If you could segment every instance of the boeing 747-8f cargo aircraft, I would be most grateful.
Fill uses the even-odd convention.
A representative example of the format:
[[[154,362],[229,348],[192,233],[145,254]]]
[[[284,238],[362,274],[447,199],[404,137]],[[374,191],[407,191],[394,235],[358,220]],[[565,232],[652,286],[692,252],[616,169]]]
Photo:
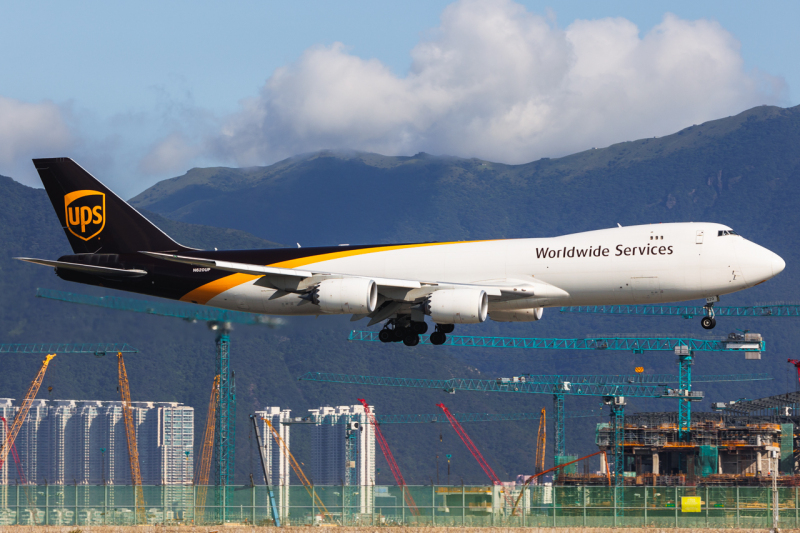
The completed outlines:
[[[779,274],[786,265],[778,255],[742,237],[726,226],[713,223],[674,223],[611,228],[550,238],[515,239],[225,251],[204,251],[181,246],[69,158],[35,159],[34,163],[74,252],[55,260],[18,258],[55,268],[57,275],[66,280],[223,308],[272,315],[352,314],[353,320],[368,318],[369,325],[386,322],[380,340],[418,344],[419,334],[427,332],[426,315],[436,326],[430,342],[441,345],[456,324],[480,323],[488,319],[506,322],[526,322],[541,319],[543,307],[616,304],[652,304],[706,298],[708,302],[718,301],[719,296],[755,286]],[[703,317],[703,328],[714,328],[714,315]]]

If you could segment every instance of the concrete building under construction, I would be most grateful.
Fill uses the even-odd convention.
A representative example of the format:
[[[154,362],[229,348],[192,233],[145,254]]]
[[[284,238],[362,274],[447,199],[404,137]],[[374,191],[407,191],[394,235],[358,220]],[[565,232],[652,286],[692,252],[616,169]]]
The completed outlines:
[[[800,485],[800,470],[795,451],[800,449],[800,409],[800,392],[754,400],[714,404],[715,412],[692,413],[690,430],[684,438],[680,438],[678,428],[678,414],[674,412],[654,413],[638,413],[626,416],[624,424],[624,466],[625,484],[646,485],[758,485],[771,483],[771,475],[776,466],[781,485]],[[615,453],[614,430],[612,423],[597,424],[596,445],[610,457]],[[567,473],[557,476],[558,484],[606,483],[606,475]],[[606,471],[605,459],[601,454],[601,473]]]

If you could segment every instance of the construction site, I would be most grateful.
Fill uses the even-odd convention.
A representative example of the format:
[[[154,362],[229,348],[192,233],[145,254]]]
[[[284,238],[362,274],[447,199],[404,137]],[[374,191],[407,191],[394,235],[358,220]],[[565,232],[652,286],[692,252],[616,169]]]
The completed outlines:
[[[563,339],[447,336],[448,346],[485,348],[665,352],[676,357],[678,373],[614,375],[525,374],[491,379],[433,379],[306,372],[299,381],[357,386],[368,397],[370,387],[433,389],[448,393],[544,394],[552,398],[553,410],[529,413],[458,413],[439,402],[430,414],[386,414],[362,397],[351,405],[321,406],[297,417],[285,406],[267,406],[249,415],[259,454],[261,478],[241,486],[234,483],[236,388],[231,365],[231,323],[265,324],[263,317],[243,313],[133,300],[41,291],[39,296],[68,302],[207,322],[215,333],[216,370],[203,420],[194,420],[194,409],[177,403],[133,402],[123,355],[138,352],[127,344],[0,345],[2,353],[43,354],[42,365],[21,401],[4,400],[0,468],[0,525],[251,525],[274,526],[305,525],[351,526],[688,527],[795,527],[800,524],[800,466],[797,460],[800,393],[714,403],[712,412],[692,412],[692,405],[706,397],[694,384],[772,380],[768,374],[692,375],[695,354],[714,351],[758,361],[767,345],[755,332],[716,338],[608,336]],[[381,428],[391,424],[437,423],[450,426],[486,476],[484,485],[408,485],[391,450],[404,444],[387,440]],[[117,356],[119,401],[36,400],[48,367],[57,355],[75,353]],[[470,423],[538,421],[535,454],[514,480],[502,481],[470,436]],[[583,457],[567,453],[565,436],[567,423],[594,424],[596,450]],[[293,456],[291,429],[296,426],[311,426],[311,457],[305,465]],[[626,414],[626,405],[637,398],[667,400],[677,411]],[[604,403],[602,423],[581,420],[599,416],[598,410],[571,411],[564,408],[567,397],[592,397]],[[352,331],[350,342],[381,342],[376,331]],[[379,451],[395,483],[376,482]],[[45,445],[50,450],[60,450],[60,458],[45,464],[34,443]],[[195,426],[203,427],[203,439],[196,448],[190,437]],[[548,450],[548,424],[552,432],[552,449]],[[430,336],[420,335],[420,344],[430,343]],[[600,469],[589,470],[599,458]],[[770,309],[779,316],[786,309]],[[96,446],[102,456],[89,452]]]

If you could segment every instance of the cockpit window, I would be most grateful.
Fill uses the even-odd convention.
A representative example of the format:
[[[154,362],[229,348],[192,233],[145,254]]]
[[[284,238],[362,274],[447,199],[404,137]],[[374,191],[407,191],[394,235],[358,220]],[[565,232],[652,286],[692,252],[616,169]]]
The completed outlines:
[[[718,232],[718,236],[738,235],[739,234],[732,230],[719,230]]]

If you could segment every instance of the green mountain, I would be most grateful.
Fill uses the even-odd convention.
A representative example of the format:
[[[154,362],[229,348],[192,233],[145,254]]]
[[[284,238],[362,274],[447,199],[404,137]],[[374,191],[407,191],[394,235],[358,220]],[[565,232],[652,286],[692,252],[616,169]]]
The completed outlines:
[[[547,236],[625,224],[697,220],[722,222],[784,257],[788,267],[777,279],[724,299],[721,306],[797,300],[800,169],[800,108],[759,107],[731,117],[692,127],[663,138],[633,141],[564,157],[511,166],[477,160],[434,156],[392,157],[361,153],[323,152],[295,157],[268,167],[243,169],[193,169],[183,176],[163,181],[134,198],[133,203],[178,241],[196,247],[263,247],[267,240],[301,245]],[[291,408],[298,417],[313,406],[355,404],[358,397],[366,397],[382,413],[434,413],[440,400],[459,412],[535,412],[553,402],[549,396],[471,394],[386,388],[357,388],[295,381],[306,370],[376,375],[437,378],[469,376],[490,378],[526,373],[628,374],[638,365],[653,373],[676,373],[675,357],[669,353],[627,353],[399,346],[345,341],[349,330],[363,323],[349,323],[346,316],[315,319],[291,318],[281,330],[239,326],[233,333],[232,367],[237,371],[238,410],[237,477],[241,483],[258,467],[246,414],[269,404]],[[70,250],[44,192],[0,178],[0,273],[2,342],[67,342],[126,341],[142,352],[127,358],[133,399],[182,402],[195,406],[198,444],[214,366],[213,335],[202,326],[171,319],[79,307],[33,298],[36,286],[99,294],[110,292],[65,283],[46,268],[11,260],[15,255],[54,258]],[[742,355],[704,353],[697,356],[693,375],[750,372],[771,372],[775,381],[695,385],[708,398],[695,408],[708,409],[710,401],[771,395],[798,388],[795,370],[785,362],[800,344],[800,327],[794,318],[719,318],[717,336],[738,328],[761,332],[768,343],[762,361],[745,361]],[[540,322],[519,325],[494,323],[458,328],[462,334],[565,337],[621,332],[704,336],[698,319],[601,317],[563,314],[549,308]],[[383,429],[408,482],[424,483],[436,478],[435,455],[453,454],[452,482],[484,482],[484,475],[449,426],[434,424],[422,426],[387,426]],[[502,479],[531,471],[537,427],[533,422],[472,424],[466,429]],[[53,387],[51,398],[117,399],[115,361],[68,355],[55,359],[44,383]],[[0,395],[20,398],[39,366],[39,357],[3,355]],[[567,447],[572,454],[592,451],[596,418],[568,422]],[[308,461],[310,431],[296,426],[291,443],[300,461]],[[630,400],[629,411],[675,410],[672,400]],[[567,409],[597,408],[599,399],[568,398]],[[380,482],[387,482],[389,468],[379,459]]]

